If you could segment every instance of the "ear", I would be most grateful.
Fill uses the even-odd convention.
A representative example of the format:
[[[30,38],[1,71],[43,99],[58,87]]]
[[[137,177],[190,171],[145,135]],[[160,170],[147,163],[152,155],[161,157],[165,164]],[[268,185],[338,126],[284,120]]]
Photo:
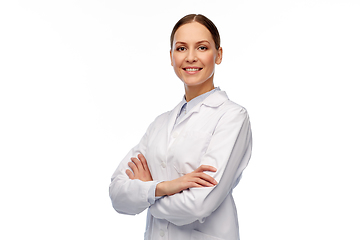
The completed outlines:
[[[222,61],[223,51],[222,47],[218,47],[220,48],[217,50],[217,55],[215,61],[215,62],[218,66]]]
[[[170,56],[171,62],[171,66],[173,66],[172,53],[172,49],[170,49]]]

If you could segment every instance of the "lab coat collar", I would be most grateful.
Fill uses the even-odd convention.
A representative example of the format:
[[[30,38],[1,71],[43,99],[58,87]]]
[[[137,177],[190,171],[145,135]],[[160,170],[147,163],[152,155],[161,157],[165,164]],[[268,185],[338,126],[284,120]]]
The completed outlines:
[[[210,107],[218,107],[228,100],[228,97],[225,91],[218,90],[213,93],[206,98],[205,98],[203,102],[200,103],[195,106],[187,113],[186,117],[179,122],[179,124],[194,113],[199,111],[201,106],[204,105]],[[170,112],[169,117],[168,126],[168,140],[171,132],[174,126],[177,115],[180,110],[182,106],[183,102],[181,102]]]
[[[228,97],[225,91],[222,91],[220,90],[215,92],[206,98],[206,99],[201,103],[209,107],[218,107],[226,101],[228,100]]]
[[[211,94],[207,97],[201,102],[194,106],[186,115],[181,121],[181,122],[192,115],[194,113],[199,111],[202,105],[204,105],[210,107],[218,107],[222,104],[227,100],[228,100],[227,94],[219,89]],[[176,114],[180,109],[182,105],[181,106],[181,102],[174,110],[176,110]]]

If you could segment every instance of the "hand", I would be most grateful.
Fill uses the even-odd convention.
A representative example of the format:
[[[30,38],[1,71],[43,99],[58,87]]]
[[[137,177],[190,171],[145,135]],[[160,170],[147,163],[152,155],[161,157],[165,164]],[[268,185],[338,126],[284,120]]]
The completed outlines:
[[[218,170],[212,166],[206,165],[202,165],[194,171],[179,178],[175,179],[171,181],[165,181],[158,184],[156,188],[155,195],[156,197],[161,196],[168,195],[172,195],[180,192],[186,189],[196,187],[212,187],[217,185],[217,181],[212,177],[203,172],[206,171],[216,172]]]
[[[153,181],[152,176],[147,164],[147,162],[145,158],[142,154],[138,154],[138,158],[131,158],[132,162],[129,162],[128,165],[131,169],[132,170],[131,172],[128,168],[126,171],[126,173],[130,179],[138,179],[145,182],[148,181]]]

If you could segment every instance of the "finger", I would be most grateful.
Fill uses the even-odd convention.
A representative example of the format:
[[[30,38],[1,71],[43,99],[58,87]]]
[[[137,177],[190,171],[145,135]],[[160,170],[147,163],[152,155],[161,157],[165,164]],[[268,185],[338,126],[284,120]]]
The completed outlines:
[[[188,187],[191,188],[196,188],[205,187],[195,182],[192,182],[190,186]]]
[[[128,169],[127,168],[126,173],[130,179],[134,179],[134,175],[132,171]]]
[[[131,158],[132,162],[136,165],[139,171],[144,170],[143,164],[141,163],[139,159],[135,158]]]
[[[129,162],[128,165],[131,169],[135,175],[137,175],[139,171],[137,167],[133,162]]]
[[[188,181],[184,183],[184,184],[181,188],[181,190],[183,190],[196,187],[198,188],[203,187],[205,187],[198,183],[197,183],[196,179],[188,179]]]
[[[149,170],[146,159],[145,158],[142,154],[139,154],[138,157],[142,164],[145,171],[149,171]]]
[[[203,172],[199,173],[196,173],[195,176],[204,180],[214,185],[218,184],[217,183],[217,181],[212,177],[205,173],[201,173]]]
[[[215,172],[218,170],[214,167],[209,165],[201,165],[201,166],[197,168],[194,172],[199,172],[208,171]]]
[[[213,183],[207,181],[200,178],[198,178],[196,182],[198,184],[204,187],[214,187],[215,185],[216,184],[211,184]]]

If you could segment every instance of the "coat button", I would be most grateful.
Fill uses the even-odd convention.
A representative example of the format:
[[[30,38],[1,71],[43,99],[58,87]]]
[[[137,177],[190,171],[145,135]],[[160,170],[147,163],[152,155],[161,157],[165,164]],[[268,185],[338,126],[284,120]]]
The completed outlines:
[[[179,134],[178,132],[174,132],[172,135],[173,138],[177,138]]]
[[[166,167],[166,163],[164,162],[162,162],[161,165],[164,169]]]
[[[159,231],[159,235],[162,237],[164,237],[165,234],[163,230],[162,229]]]

